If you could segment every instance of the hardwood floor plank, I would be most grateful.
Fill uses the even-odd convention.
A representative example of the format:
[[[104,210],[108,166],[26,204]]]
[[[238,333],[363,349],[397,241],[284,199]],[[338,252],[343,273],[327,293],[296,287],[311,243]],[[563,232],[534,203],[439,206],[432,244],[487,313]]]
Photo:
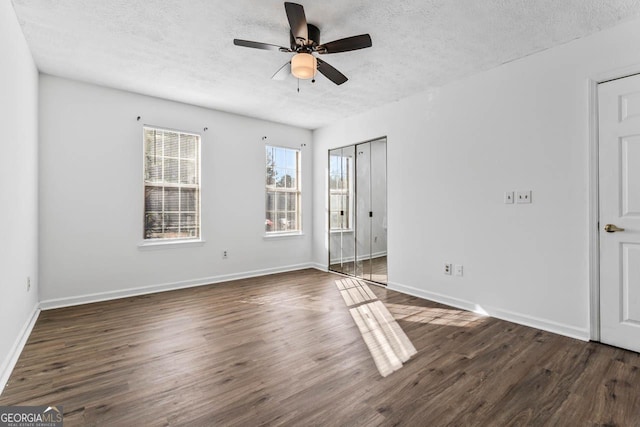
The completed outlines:
[[[587,343],[434,303],[371,285],[366,288],[351,278],[343,288],[360,286],[360,297],[382,301],[417,351],[399,370],[382,379],[335,282],[345,278],[313,269],[48,311],[42,312],[0,400],[0,405],[64,405],[65,425],[154,426],[203,425],[259,425],[282,426],[313,425],[420,426],[585,425],[638,426],[640,418],[640,355],[596,343]]]

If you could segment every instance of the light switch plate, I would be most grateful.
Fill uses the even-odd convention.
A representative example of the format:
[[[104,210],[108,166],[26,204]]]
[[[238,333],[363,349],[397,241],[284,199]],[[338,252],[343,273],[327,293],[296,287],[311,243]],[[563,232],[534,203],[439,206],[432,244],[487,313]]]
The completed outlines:
[[[522,204],[527,204],[532,203],[532,191],[530,190],[520,190],[522,191],[517,191],[516,196],[517,203]]]
[[[456,265],[455,264],[454,269],[455,276],[463,276],[463,265]]]

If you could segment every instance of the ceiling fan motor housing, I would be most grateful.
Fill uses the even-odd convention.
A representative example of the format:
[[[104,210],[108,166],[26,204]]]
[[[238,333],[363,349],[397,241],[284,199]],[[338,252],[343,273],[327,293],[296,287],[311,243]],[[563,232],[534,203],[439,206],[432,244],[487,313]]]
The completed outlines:
[[[316,26],[312,24],[307,23],[308,35],[308,40],[304,46],[311,48],[320,45],[320,29]],[[290,40],[291,50],[298,52],[301,51],[305,51],[309,49],[301,49],[301,46],[296,43],[296,40],[290,30]]]

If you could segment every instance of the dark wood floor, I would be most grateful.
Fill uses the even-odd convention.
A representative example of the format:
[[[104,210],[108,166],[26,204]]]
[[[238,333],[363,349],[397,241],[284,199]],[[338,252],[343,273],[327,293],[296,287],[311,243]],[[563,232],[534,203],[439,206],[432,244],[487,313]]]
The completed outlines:
[[[610,426],[640,426],[640,355],[595,343],[587,343],[432,303],[378,287],[371,287],[394,315],[418,351],[401,369],[382,379],[334,283],[339,276],[314,270],[301,271],[43,312],[0,399],[0,405],[64,405],[65,425],[107,425],[111,426],[156,425],[302,425],[501,426],[505,425]]]

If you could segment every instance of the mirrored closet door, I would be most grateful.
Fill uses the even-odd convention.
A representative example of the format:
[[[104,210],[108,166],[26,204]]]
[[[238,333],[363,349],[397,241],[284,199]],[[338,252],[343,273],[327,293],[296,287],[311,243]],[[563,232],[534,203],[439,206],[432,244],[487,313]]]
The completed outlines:
[[[329,269],[334,271],[385,284],[387,283],[387,231],[386,138],[375,140],[329,151]]]
[[[355,225],[353,198],[354,188],[355,146],[345,147],[329,151],[329,269],[338,272],[355,276],[355,237],[354,233]]]

